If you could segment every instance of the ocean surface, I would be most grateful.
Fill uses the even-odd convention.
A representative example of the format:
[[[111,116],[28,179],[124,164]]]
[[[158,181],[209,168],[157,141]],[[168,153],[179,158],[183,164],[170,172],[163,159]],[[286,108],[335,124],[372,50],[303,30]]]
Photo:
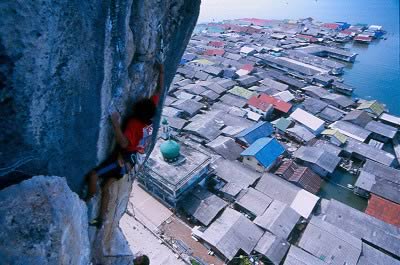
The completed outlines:
[[[294,19],[311,17],[319,21],[327,22],[344,21],[350,23],[361,23],[382,25],[387,32],[386,40],[378,40],[369,45],[351,44],[345,46],[359,54],[355,63],[348,66],[343,78],[346,83],[356,88],[354,96],[367,99],[376,99],[384,103],[392,114],[400,115],[400,63],[399,4],[400,0],[202,0],[201,12],[198,23],[217,21],[228,19],[251,17],[270,19]]]

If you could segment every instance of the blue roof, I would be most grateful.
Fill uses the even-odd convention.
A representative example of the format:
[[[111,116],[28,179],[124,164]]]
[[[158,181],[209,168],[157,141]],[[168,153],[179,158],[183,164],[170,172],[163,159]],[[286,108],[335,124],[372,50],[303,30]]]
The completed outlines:
[[[254,156],[263,166],[267,168],[272,165],[279,156],[285,152],[284,147],[274,138],[261,138],[256,141],[249,147],[240,154],[243,156]]]
[[[270,136],[272,134],[273,130],[273,125],[268,122],[264,122],[262,121],[248,128],[240,133],[236,135],[236,137],[250,145],[254,143],[257,140],[261,138]]]

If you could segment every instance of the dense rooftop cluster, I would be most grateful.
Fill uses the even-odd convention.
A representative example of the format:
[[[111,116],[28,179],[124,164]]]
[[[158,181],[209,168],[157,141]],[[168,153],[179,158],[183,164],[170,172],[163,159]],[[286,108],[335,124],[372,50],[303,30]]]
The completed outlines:
[[[177,207],[190,217],[194,236],[226,261],[236,259],[240,254],[253,255],[254,260],[263,260],[272,264],[391,264],[400,264],[400,229],[398,212],[400,201],[399,138],[400,118],[389,114],[378,101],[355,100],[351,96],[353,88],[345,84],[339,76],[343,73],[345,65],[354,62],[356,54],[342,48],[337,43],[352,41],[369,42],[383,34],[380,26],[352,25],[345,23],[318,23],[310,19],[287,21],[245,19],[198,25],[184,55],[166,100],[163,112],[173,130],[175,138],[208,154],[213,158],[205,185],[194,187]],[[339,167],[358,177],[353,192],[371,199],[366,214],[335,200],[318,197],[321,186]]]

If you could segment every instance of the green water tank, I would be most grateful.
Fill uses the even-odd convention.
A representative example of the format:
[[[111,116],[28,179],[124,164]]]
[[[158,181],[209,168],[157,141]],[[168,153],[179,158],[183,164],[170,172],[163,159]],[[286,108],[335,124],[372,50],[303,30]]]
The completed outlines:
[[[166,141],[160,145],[160,150],[164,159],[165,160],[169,162],[171,161],[175,161],[179,158],[180,154],[180,146],[176,141],[172,140],[168,140]]]

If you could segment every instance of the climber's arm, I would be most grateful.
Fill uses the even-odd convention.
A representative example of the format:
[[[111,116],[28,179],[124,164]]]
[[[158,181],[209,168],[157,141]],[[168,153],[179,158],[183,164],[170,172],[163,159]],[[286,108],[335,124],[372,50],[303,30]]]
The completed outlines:
[[[120,116],[118,112],[114,112],[111,116],[111,119],[115,135],[117,143],[123,148],[125,149],[126,148],[129,146],[129,140],[124,134],[122,131],[120,121]]]

